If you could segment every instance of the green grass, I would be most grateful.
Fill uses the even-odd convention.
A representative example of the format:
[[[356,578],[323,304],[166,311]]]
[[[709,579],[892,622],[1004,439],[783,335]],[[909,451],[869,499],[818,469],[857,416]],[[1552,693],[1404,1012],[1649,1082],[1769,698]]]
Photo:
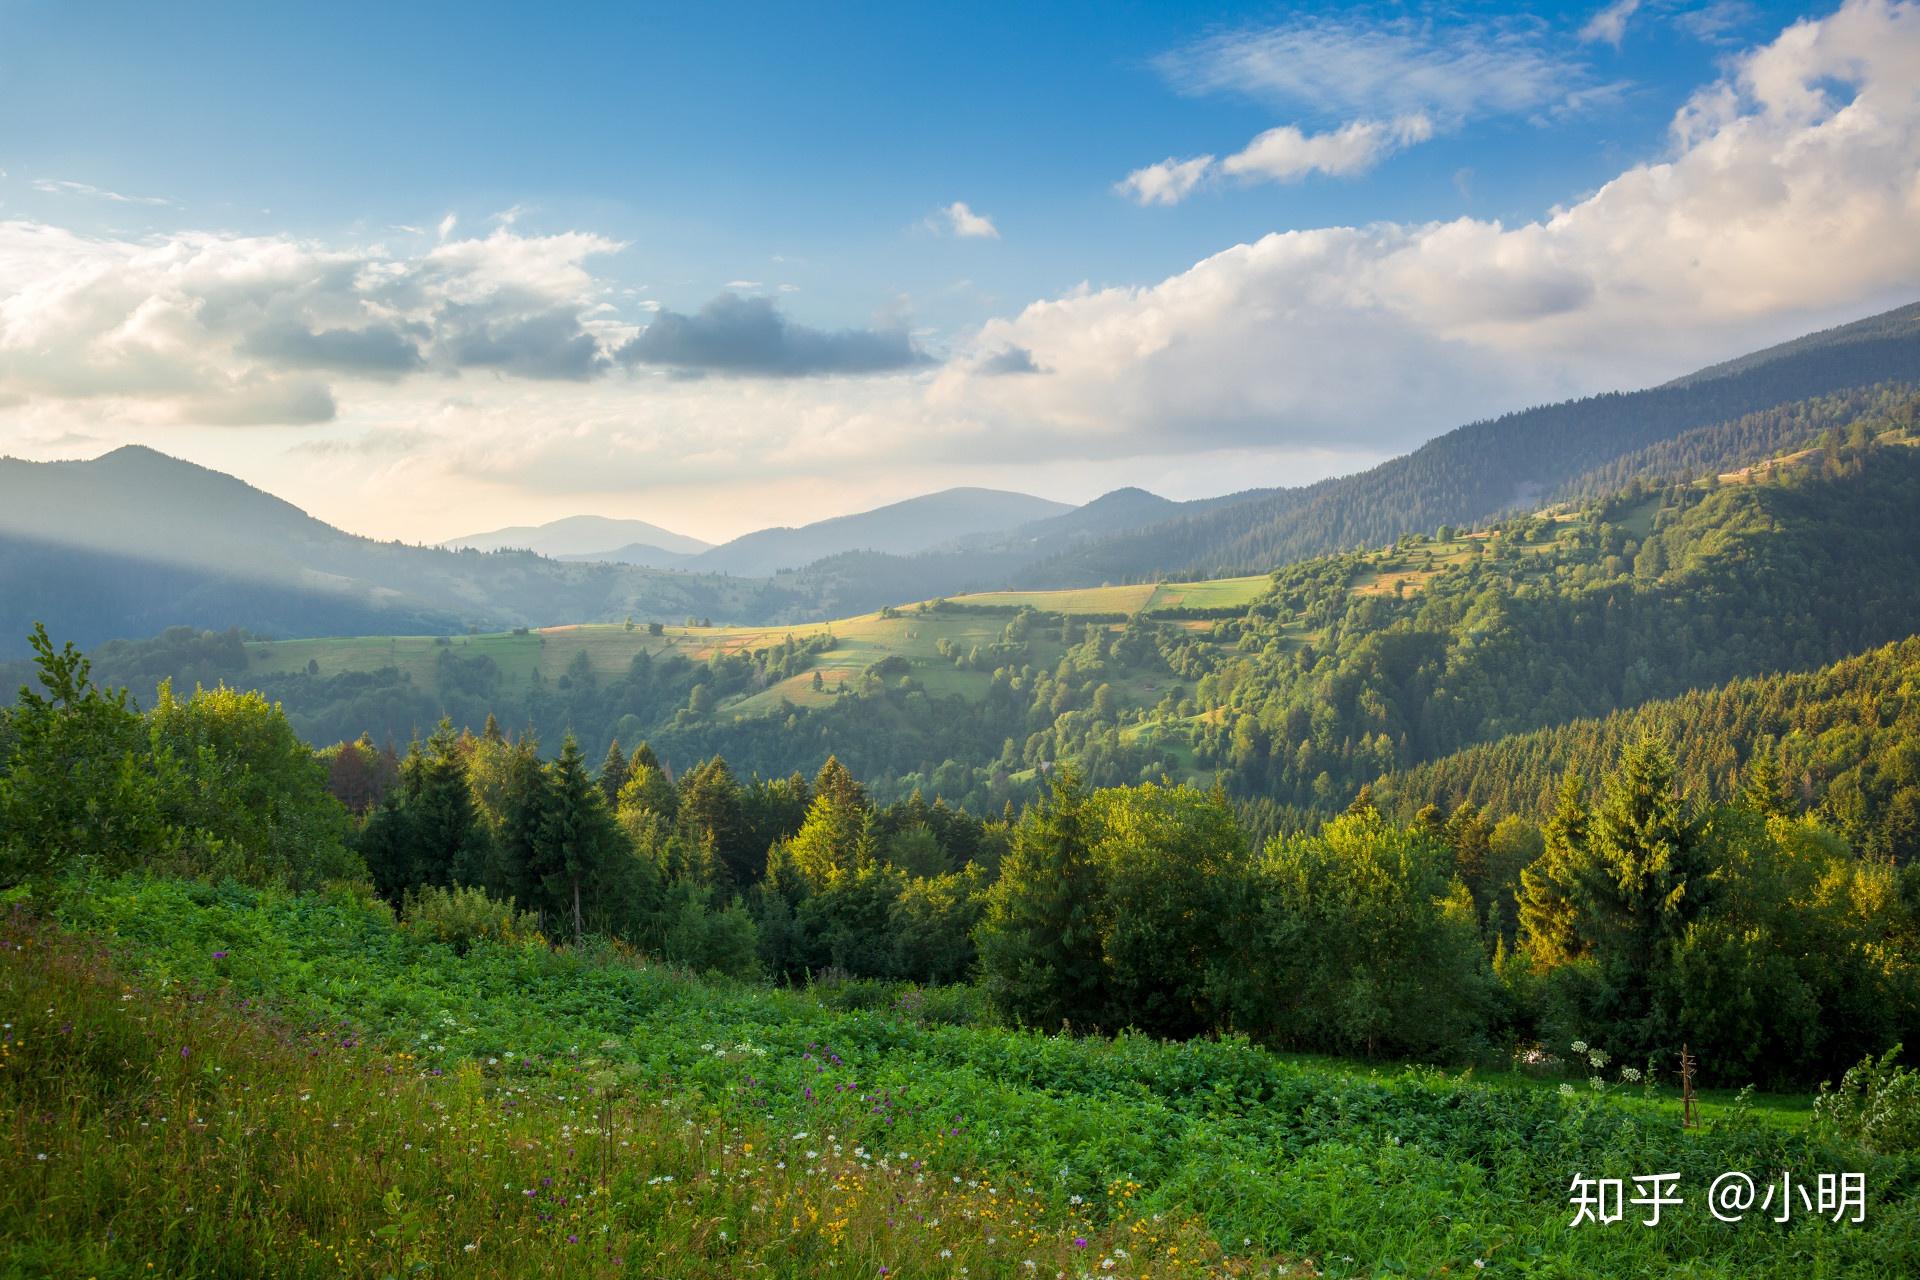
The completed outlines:
[[[13,1123],[0,1151],[22,1175],[0,1189],[0,1236],[14,1273],[132,1275],[154,1259],[170,1274],[247,1274],[238,1256],[312,1257],[320,1275],[337,1247],[358,1275],[405,1260],[381,1244],[424,1231],[433,1272],[615,1274],[605,1258],[568,1272],[560,1233],[618,1235],[625,1274],[960,1275],[1024,1274],[977,1202],[901,1210],[889,1197],[994,1187],[1014,1194],[1041,1264],[1074,1275],[1098,1262],[1070,1244],[1080,1234],[1128,1276],[1221,1251],[1255,1275],[1300,1262],[1328,1275],[1842,1277],[1920,1272],[1916,1160],[1875,1156],[1731,1098],[1709,1099],[1703,1129],[1682,1132],[1666,1099],[1578,1094],[1520,1079],[1275,1056],[1239,1041],[1080,1040],[1011,1032],[987,1024],[966,988],[921,992],[856,984],[794,992],[697,980],[618,954],[479,947],[464,959],[395,928],[382,912],[344,896],[296,898],[173,882],[94,884],[63,908],[68,928],[108,939],[115,961],[91,989],[134,995],[68,996],[33,953],[39,937],[0,953],[2,1013],[28,1040],[0,1073]],[[1708,1181],[1729,1168],[1767,1174],[1863,1171],[1872,1197],[1866,1225],[1717,1223],[1699,1201]],[[1569,1228],[1569,1179],[1679,1171],[1688,1202],[1657,1227]],[[579,1221],[529,1222],[514,1197],[546,1175],[577,1190]],[[224,1213],[244,1171],[252,1226],[229,1246],[183,1212]],[[604,1084],[623,1099],[611,1143],[623,1164],[600,1185],[595,1109]],[[758,1221],[752,1205],[806,1194],[817,1213],[797,1235]],[[326,1035],[270,1052],[231,1027],[237,1017]],[[908,1152],[924,1182],[886,1182],[854,1153]],[[327,1108],[300,1122],[291,1090],[325,1069]],[[178,1047],[193,1047],[196,1094],[176,1103]],[[828,1153],[841,1151],[826,1173],[795,1179],[803,1148]],[[209,1131],[132,1125],[156,1113],[207,1120]],[[648,1180],[672,1169],[686,1199],[660,1195]],[[736,1263],[717,1255],[719,1230],[750,1251]],[[49,1268],[62,1240],[76,1241],[73,1266]],[[278,1092],[277,1110],[249,1111],[243,1099]],[[1162,1235],[1155,1249],[1133,1249],[1136,1225]],[[190,1033],[179,1020],[203,1017],[219,1029]]]

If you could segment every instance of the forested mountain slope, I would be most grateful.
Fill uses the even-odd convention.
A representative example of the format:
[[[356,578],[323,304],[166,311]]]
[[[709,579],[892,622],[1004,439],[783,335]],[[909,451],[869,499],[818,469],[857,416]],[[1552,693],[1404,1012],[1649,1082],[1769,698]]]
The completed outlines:
[[[1363,780],[1474,744],[1751,675],[1814,668],[1920,631],[1920,452],[1902,445],[1835,441],[1813,458],[1739,484],[1626,494],[1593,507],[1585,519],[1511,521],[1464,561],[1434,563],[1422,537],[1409,540],[1384,563],[1342,556],[1293,566],[1277,575],[1277,591],[1241,624],[1238,655],[1220,664],[1198,687],[1200,759],[1221,766],[1240,788],[1297,803],[1338,804]]]
[[[1476,744],[1775,671],[1811,670],[1920,631],[1920,452],[1893,426],[1876,436],[1864,428],[1830,435],[1817,453],[1733,483],[1630,490],[1578,510],[1513,518],[1485,534],[1413,535],[1389,550],[1324,557],[1280,570],[1265,596],[1214,609],[1201,583],[1182,612],[1143,613],[1124,588],[978,604],[939,602],[794,631],[679,628],[643,644],[616,628],[519,637],[456,637],[442,648],[402,651],[376,637],[248,662],[248,646],[175,643],[166,656],[132,647],[102,657],[103,674],[224,671],[284,702],[298,729],[322,742],[370,733],[402,740],[445,714],[476,731],[490,713],[552,744],[571,729],[592,752],[646,737],[676,769],[722,753],[740,769],[778,777],[838,755],[888,797],[920,787],[985,812],[1029,793],[1052,764],[1071,760],[1100,785],[1158,777],[1221,778],[1236,795],[1299,811],[1340,808],[1363,783]]]
[[[1594,718],[1581,719],[1479,745],[1382,778],[1372,786],[1377,803],[1409,813],[1430,802],[1447,811],[1464,801],[1493,816],[1513,814],[1543,821],[1553,808],[1555,790],[1568,771],[1599,778],[1627,746],[1649,736],[1666,743],[1679,763],[1681,784],[1699,798],[1725,799],[1738,791],[1758,755],[1777,762],[1786,793],[1797,807],[1820,811],[1858,849],[1912,859],[1920,856],[1920,637],[1913,637],[1814,671],[1750,678]]]
[[[1198,576],[1256,571],[1345,548],[1383,545],[1406,533],[1431,530],[1441,524],[1476,524],[1503,512],[1537,506],[1580,478],[1660,441],[1786,404],[1887,382],[1920,383],[1920,303],[1740,358],[1657,388],[1538,407],[1463,426],[1366,472],[1193,513],[1067,552],[1032,567],[1023,577],[1035,586],[1127,581],[1160,574]]]

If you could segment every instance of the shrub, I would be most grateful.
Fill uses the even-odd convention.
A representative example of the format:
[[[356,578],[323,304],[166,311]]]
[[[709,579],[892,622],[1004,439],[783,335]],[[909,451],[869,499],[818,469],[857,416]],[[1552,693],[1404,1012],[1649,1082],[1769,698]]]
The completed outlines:
[[[445,888],[428,886],[406,895],[402,915],[406,925],[424,937],[451,947],[458,954],[464,955],[478,942],[484,940],[511,945],[543,941],[534,914],[517,911],[512,900],[499,900],[474,887]]]
[[[1846,1072],[1837,1091],[1824,1082],[1814,1104],[1815,1123],[1884,1154],[1920,1151],[1920,1072],[1893,1064],[1902,1047],[1897,1045],[1877,1059],[1870,1054]]]

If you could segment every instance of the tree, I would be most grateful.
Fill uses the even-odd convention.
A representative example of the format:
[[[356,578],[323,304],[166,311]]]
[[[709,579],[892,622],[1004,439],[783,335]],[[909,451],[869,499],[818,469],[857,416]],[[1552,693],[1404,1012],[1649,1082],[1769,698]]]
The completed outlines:
[[[1252,891],[1252,859],[1224,792],[1207,793],[1187,785],[1144,785],[1095,791],[1085,802],[1088,852],[1097,885],[1097,918],[1102,962],[1102,1008],[1095,1016],[1106,1027],[1135,1026],[1154,1035],[1179,1038],[1199,1034],[1224,1024],[1228,990],[1240,955]]]
[[[175,696],[170,681],[162,681],[147,721],[150,751],[161,783],[162,811],[183,836],[177,869],[208,876],[227,876],[248,883],[313,888],[328,880],[358,876],[363,870],[347,848],[348,814],[327,787],[327,768],[296,735],[279,707],[257,692],[198,688],[189,699]],[[454,787],[464,794],[464,780],[456,775]]]
[[[812,801],[801,827],[788,844],[788,852],[795,870],[814,891],[821,890],[873,860],[874,849],[871,834],[872,815],[863,790],[837,760],[830,757],[815,781]]]
[[[677,803],[678,822],[683,833],[694,846],[705,846],[717,862],[716,871],[724,882],[741,887],[758,879],[765,850],[748,847],[740,788],[725,760],[717,755],[683,777]]]
[[[1769,817],[1791,817],[1793,807],[1788,792],[1787,781],[1772,738],[1763,738],[1755,743],[1742,781],[1741,799],[1753,812]]]
[[[603,796],[610,808],[616,805],[622,788],[626,781],[629,770],[628,760],[617,737],[612,740],[600,770],[599,783]]]
[[[570,915],[574,938],[585,936],[584,894],[589,887],[614,881],[620,870],[615,859],[631,853],[588,770],[576,740],[569,734],[564,740],[561,752],[550,768],[550,799],[536,844],[542,877],[542,901],[557,915]]]
[[[1023,1024],[1051,1030],[1078,1018],[1083,1022],[1097,1017],[1102,1005],[1102,958],[1096,895],[1097,883],[1085,824],[1086,792],[1070,766],[1055,770],[1048,797],[1021,818],[976,936],[983,981],[990,999],[1003,1014]]]
[[[1369,1054],[1460,1054],[1470,1051],[1486,1033],[1494,987],[1465,886],[1450,876],[1451,850],[1425,830],[1394,828],[1376,813],[1336,817],[1315,834],[1273,839],[1264,851],[1258,925],[1236,1002],[1239,1022],[1271,1041],[1292,1047]]]
[[[1539,858],[1521,872],[1516,908],[1520,946],[1542,970],[1569,963],[1585,950],[1575,928],[1577,882],[1585,866],[1589,816],[1585,799],[1585,782],[1578,774],[1570,772],[1561,780],[1554,813],[1544,829],[1544,846]]]
[[[36,624],[30,641],[44,694],[23,686],[8,720],[11,747],[0,763],[0,886],[47,881],[84,862],[112,870],[168,855],[179,844],[180,834],[164,816],[158,785],[147,760],[144,728],[124,689],[105,692],[92,683],[90,664],[70,642],[55,650],[43,625]]]

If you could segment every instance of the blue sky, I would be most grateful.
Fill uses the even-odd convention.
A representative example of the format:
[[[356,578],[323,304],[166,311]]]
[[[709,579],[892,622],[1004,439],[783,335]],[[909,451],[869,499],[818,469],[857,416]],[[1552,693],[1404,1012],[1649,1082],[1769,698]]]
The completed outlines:
[[[1781,166],[1796,130],[1822,129],[1872,89],[1895,98],[1916,23],[1905,4],[1645,3],[1567,7],[869,6],[821,7],[97,5],[0,3],[0,206],[21,247],[0,253],[0,292],[31,300],[95,268],[185,255],[215,283],[183,297],[180,266],[109,302],[96,281],[36,322],[0,332],[1,449],[45,457],[136,439],[242,474],[350,527],[419,538],[584,509],[643,516],[721,536],[766,502],[802,520],[952,482],[1005,484],[1077,500],[1125,481],[1186,495],[1311,479],[1401,450],[1470,414],[1645,380],[1895,298],[1914,281],[1911,254],[1841,264],[1826,287],[1796,277],[1688,318],[1685,340],[1633,332],[1632,283],[1602,279],[1607,236],[1647,214],[1612,196],[1566,234],[1549,224],[1618,178],[1768,132]],[[1328,291],[1327,326],[1356,363],[1303,360],[1280,387],[1223,333],[1306,351],[1294,302]],[[1831,162],[1891,204],[1863,237],[1899,220],[1910,130],[1898,146]],[[230,327],[209,325],[207,297],[263,270],[273,282]],[[1736,100],[1712,137],[1684,138],[1675,120],[1724,89]],[[1339,228],[1446,228],[1307,247],[1263,238]],[[1131,426],[1100,385],[1152,374],[1129,401],[1159,408]],[[1457,280],[1385,281],[1377,272],[1439,255]],[[787,352],[772,362],[724,353],[751,326]],[[1124,183],[1164,162],[1188,163],[1192,189]],[[1383,381],[1400,388],[1341,411],[1339,378]],[[174,316],[125,362],[126,317]],[[1219,309],[1155,332],[1204,283]],[[1832,99],[1808,117],[1766,67]],[[1782,33],[1803,17],[1832,28],[1805,50]],[[537,322],[555,343],[526,358],[512,348]],[[1654,191],[1651,228],[1687,222]],[[990,379],[1009,351],[1037,376]],[[361,492],[419,494],[403,515]],[[365,282],[406,276],[406,300]],[[49,329],[77,344],[45,361]],[[1650,297],[1643,331],[1671,309]],[[1461,289],[1490,299],[1462,313]]]

